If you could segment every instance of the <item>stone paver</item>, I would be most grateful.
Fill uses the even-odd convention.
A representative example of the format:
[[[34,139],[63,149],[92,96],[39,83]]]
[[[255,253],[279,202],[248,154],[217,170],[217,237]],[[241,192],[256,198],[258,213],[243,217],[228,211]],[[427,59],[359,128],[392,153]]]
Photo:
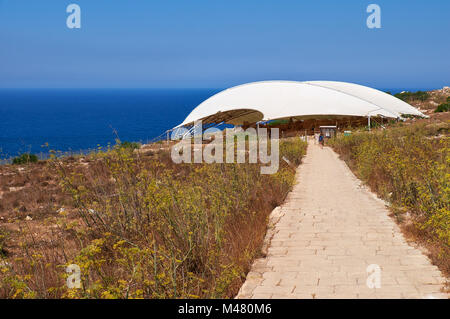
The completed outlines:
[[[440,272],[421,251],[409,245],[405,240],[399,228],[389,216],[389,212],[384,203],[369,192],[330,148],[321,149],[316,145],[309,143],[307,154],[297,173],[297,183],[284,204],[276,213],[277,220],[268,233],[268,240],[267,256],[255,261],[237,298],[448,298],[448,294],[441,292],[445,281]],[[368,288],[367,279],[375,276],[368,265],[378,265],[380,272],[380,288]]]

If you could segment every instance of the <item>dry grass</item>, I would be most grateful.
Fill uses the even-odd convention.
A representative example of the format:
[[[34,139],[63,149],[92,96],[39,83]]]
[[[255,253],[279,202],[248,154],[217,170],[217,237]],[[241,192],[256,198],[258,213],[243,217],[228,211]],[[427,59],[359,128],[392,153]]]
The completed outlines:
[[[233,297],[238,290],[254,258],[259,254],[267,224],[267,218],[272,209],[283,201],[294,180],[294,172],[290,167],[282,166],[277,174],[270,176],[260,174],[259,164],[173,164],[167,151],[135,152],[121,147],[107,152],[99,152],[85,158],[69,158],[28,165],[22,167],[4,166],[0,168],[0,186],[3,191],[0,210],[0,247],[3,261],[0,267],[0,296],[4,298],[194,298],[199,297],[216,298]],[[281,153],[297,166],[306,149],[305,144],[295,139],[281,143]],[[68,264],[77,264],[81,267],[82,289],[68,289],[64,282],[67,277],[65,269]],[[10,187],[20,187],[11,191]]]

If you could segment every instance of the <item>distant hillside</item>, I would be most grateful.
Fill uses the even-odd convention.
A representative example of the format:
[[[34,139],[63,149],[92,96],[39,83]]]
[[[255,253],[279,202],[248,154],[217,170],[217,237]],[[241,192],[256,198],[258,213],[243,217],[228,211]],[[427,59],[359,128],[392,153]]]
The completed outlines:
[[[450,112],[435,113],[436,108],[440,105],[447,103],[450,96],[450,87],[446,86],[440,89],[429,91],[405,92],[400,93],[395,95],[395,96],[416,107],[423,113],[429,116],[434,119],[442,120],[443,121],[450,120]]]

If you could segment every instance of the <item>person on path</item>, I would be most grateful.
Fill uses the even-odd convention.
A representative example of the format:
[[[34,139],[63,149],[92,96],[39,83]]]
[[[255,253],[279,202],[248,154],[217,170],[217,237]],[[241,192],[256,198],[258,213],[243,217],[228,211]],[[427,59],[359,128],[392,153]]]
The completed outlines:
[[[322,133],[319,135],[319,143],[321,148],[323,148],[324,144],[324,137]]]
[[[314,137],[315,145],[318,145],[319,143],[319,133],[314,133]]]

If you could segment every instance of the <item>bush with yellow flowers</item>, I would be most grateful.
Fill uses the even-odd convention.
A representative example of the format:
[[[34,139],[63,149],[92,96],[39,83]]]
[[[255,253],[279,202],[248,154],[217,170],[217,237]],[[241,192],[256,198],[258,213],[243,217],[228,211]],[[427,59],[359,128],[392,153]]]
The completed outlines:
[[[267,225],[269,212],[282,202],[294,183],[295,170],[284,161],[280,161],[280,169],[275,175],[260,175],[260,164],[175,164],[170,160],[169,153],[159,152],[156,158],[147,158],[131,148],[116,147],[96,157],[87,171],[70,170],[55,158],[55,165],[59,171],[61,186],[70,195],[77,210],[79,223],[69,223],[63,213],[58,216],[58,224],[66,235],[56,241],[54,250],[63,262],[51,265],[44,273],[40,270],[48,263],[46,256],[33,266],[27,265],[19,269],[12,266],[8,270],[19,275],[26,273],[29,277],[14,278],[5,283],[2,294],[6,297],[73,298],[222,298],[233,297],[239,289],[254,259],[259,255]],[[280,156],[284,156],[294,165],[298,165],[306,151],[306,144],[298,138],[280,141]],[[73,263],[80,268],[81,288],[68,288],[65,281],[72,273],[66,273],[65,268]],[[24,291],[34,292],[24,296]],[[52,278],[52,282],[46,282],[46,278]]]

